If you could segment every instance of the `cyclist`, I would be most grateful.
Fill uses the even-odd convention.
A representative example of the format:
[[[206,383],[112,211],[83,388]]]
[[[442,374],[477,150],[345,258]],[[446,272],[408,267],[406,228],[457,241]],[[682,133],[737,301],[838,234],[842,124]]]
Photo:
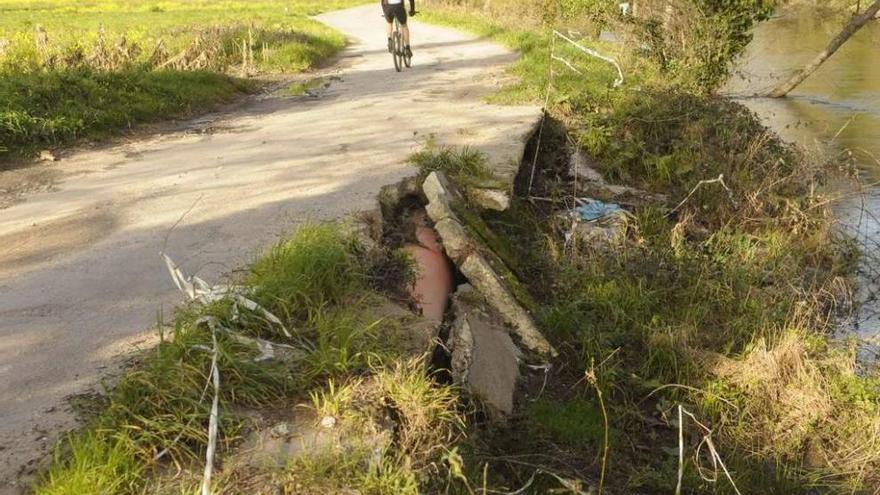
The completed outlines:
[[[388,52],[393,52],[392,31],[393,33],[393,22],[396,17],[401,26],[405,53],[406,57],[412,57],[412,52],[410,46],[410,31],[407,22],[407,13],[404,6],[404,0],[381,0],[384,15],[387,22]],[[415,0],[409,0],[410,7],[409,16],[416,16],[415,4]]]

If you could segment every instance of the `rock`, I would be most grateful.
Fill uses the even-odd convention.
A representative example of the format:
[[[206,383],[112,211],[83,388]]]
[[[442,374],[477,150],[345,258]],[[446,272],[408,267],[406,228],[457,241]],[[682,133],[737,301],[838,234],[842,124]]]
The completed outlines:
[[[274,426],[270,431],[270,435],[274,438],[284,438],[288,437],[291,433],[290,425],[285,422],[281,422]]]
[[[39,160],[42,161],[58,161],[58,157],[53,153],[52,152],[47,150],[44,150],[40,152],[39,156]]]
[[[492,412],[508,415],[514,411],[514,398],[519,378],[520,352],[502,324],[496,321],[478,306],[468,301],[465,296],[472,292],[469,286],[462,286],[453,302],[456,318],[450,333],[448,346],[452,354],[452,373],[455,380],[476,396],[480,397]]]
[[[526,311],[506,288],[504,284],[481,254],[475,253],[469,256],[460,266],[461,271],[472,285],[484,296],[487,301],[513,329],[525,347],[543,357],[556,356],[557,352],[540,332]]]
[[[511,201],[507,192],[495,189],[472,188],[467,193],[471,203],[483,209],[487,209],[497,211],[506,211],[510,206]]]
[[[825,453],[823,452],[821,440],[816,438],[810,438],[805,442],[803,458],[803,467],[810,469],[819,469],[828,467],[828,462]]]
[[[320,426],[326,429],[330,429],[332,428],[336,425],[337,419],[332,416],[325,416],[321,421]]]

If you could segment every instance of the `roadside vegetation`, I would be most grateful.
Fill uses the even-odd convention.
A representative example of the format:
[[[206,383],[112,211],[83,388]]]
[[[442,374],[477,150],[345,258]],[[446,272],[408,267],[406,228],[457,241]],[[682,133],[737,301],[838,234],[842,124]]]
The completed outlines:
[[[270,75],[295,73],[311,67],[334,54],[344,46],[345,38],[308,16],[360,3],[356,0],[336,0],[323,2],[313,0],[281,1],[215,2],[195,0],[86,1],[52,0],[38,3],[12,0],[0,3],[0,165],[32,155],[41,149],[125,132],[134,124],[191,115],[257,90]]]
[[[469,461],[481,467],[492,463],[498,485],[512,488],[524,484],[540,465],[543,470],[601,482],[610,493],[863,493],[873,493],[879,483],[880,452],[874,440],[880,428],[880,379],[876,367],[858,362],[855,342],[834,337],[835,319],[846,312],[858,253],[851,241],[835,229],[830,209],[834,192],[825,187],[829,178],[850,173],[848,164],[819,162],[780,140],[741,105],[710,95],[726,76],[729,61],[747,44],[749,26],[772,12],[772,2],[676,2],[676,9],[702,8],[696,16],[673,10],[672,17],[622,18],[603,2],[561,2],[549,8],[537,1],[532,9],[503,2],[430,0],[426,16],[443,24],[462,25],[522,52],[522,60],[509,71],[516,79],[492,99],[503,102],[549,102],[534,178],[528,152],[517,187],[518,198],[508,213],[484,215],[490,229],[484,240],[496,249],[538,302],[539,324],[562,354],[539,399],[501,431],[480,431]],[[625,242],[604,248],[572,242],[570,212],[579,196],[616,200],[606,189],[569,177],[570,153],[584,150],[591,164],[609,183],[634,187],[636,192],[622,199],[630,211]],[[613,90],[614,67],[548,35],[551,27],[620,62],[627,82]],[[619,42],[597,41],[602,31],[615,31]],[[551,49],[581,73],[550,57]]]
[[[157,347],[136,359],[93,409],[100,411],[88,420],[85,427],[61,445],[54,463],[34,490],[39,494],[80,494],[191,493],[198,489],[209,439],[208,425],[212,402],[212,370],[219,370],[219,434],[213,491],[219,493],[329,493],[354,488],[365,494],[415,494],[445,475],[444,458],[458,455],[451,449],[463,426],[455,389],[434,383],[422,354],[427,339],[422,335],[422,350],[412,352],[411,318],[404,313],[388,314],[380,310],[389,300],[386,272],[408,273],[406,258],[387,250],[367,250],[340,224],[305,226],[257,259],[237,290],[279,318],[279,322],[267,320],[261,313],[236,304],[232,295],[210,303],[194,303],[181,309],[172,325],[162,326],[163,337]],[[324,424],[337,440],[308,446],[310,455],[271,469],[235,461],[234,450],[253,429],[254,417],[261,414],[284,418],[301,418],[301,424]],[[265,343],[273,342],[273,358],[265,359]]]

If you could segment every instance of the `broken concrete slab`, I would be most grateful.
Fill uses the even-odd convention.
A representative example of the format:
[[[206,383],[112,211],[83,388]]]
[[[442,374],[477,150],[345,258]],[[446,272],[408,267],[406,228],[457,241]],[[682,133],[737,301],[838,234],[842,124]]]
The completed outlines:
[[[443,246],[448,256],[454,260],[461,260],[466,259],[467,255],[474,252],[476,249],[462,224],[451,218],[445,218],[436,223],[435,228],[443,241]]]
[[[436,223],[444,219],[449,218],[459,221],[457,216],[452,209],[452,204],[461,203],[465,200],[458,190],[442,172],[432,172],[425,179],[422,184],[422,189],[427,201],[426,210],[430,218]]]
[[[476,302],[476,296],[471,286],[466,285],[459,288],[453,300],[453,306],[456,317],[451,329],[447,346],[451,352],[452,360],[451,366],[453,378],[473,395],[480,398],[493,414],[509,415],[514,411],[515,395],[520,375],[519,370],[521,354],[503,325]]]
[[[460,133],[451,139],[447,139],[437,143],[438,145],[473,149],[485,155],[487,159],[486,164],[493,177],[492,186],[481,186],[482,191],[471,198],[473,205],[479,208],[497,210],[506,210],[510,204],[510,195],[529,141],[536,133],[544,116],[543,110],[536,106],[515,107],[518,115],[512,118],[508,116],[503,122],[506,133],[482,132],[478,129],[474,132]],[[490,129],[495,123],[491,119],[483,123]]]
[[[378,200],[381,213],[385,218],[392,218],[397,207],[403,198],[410,196],[422,197],[422,191],[421,182],[418,176],[413,176],[396,183],[383,186],[380,190]]]
[[[516,280],[506,280],[497,274],[488,258],[494,256],[490,249],[477,240],[468,230],[455,212],[455,208],[466,208],[463,197],[456,186],[441,172],[432,172],[423,182],[423,189],[429,202],[426,208],[443,242],[446,252],[473,286],[482,294],[511,328],[525,347],[541,356],[555,356],[556,352],[536,326],[527,312],[519,303],[512,293],[510,284],[519,284]],[[508,277],[513,278],[512,274],[504,274]],[[499,266],[504,264],[497,260]]]
[[[382,327],[395,331],[395,335],[388,335],[387,338],[394,339],[396,347],[402,354],[414,358],[430,353],[436,344],[439,331],[439,325],[437,321],[420,316],[384,297],[377,297],[375,301],[371,306],[366,317],[371,320],[376,321],[382,320],[393,324],[386,325]]]
[[[500,277],[496,274],[486,259],[481,254],[473,253],[460,265],[460,269],[470,283],[484,295],[489,303],[497,310],[506,323],[510,325],[525,347],[543,356],[556,356],[557,352],[542,334],[526,311],[516,300]]]

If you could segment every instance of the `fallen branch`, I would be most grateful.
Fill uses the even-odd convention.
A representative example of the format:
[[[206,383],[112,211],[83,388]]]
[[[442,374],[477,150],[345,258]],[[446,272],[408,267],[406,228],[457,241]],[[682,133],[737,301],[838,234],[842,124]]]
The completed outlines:
[[[727,191],[730,201],[735,205],[737,204],[731,190],[724,181],[724,175],[720,174],[716,179],[706,180],[700,180],[698,183],[682,201],[672,210],[666,216],[670,216],[680,209],[703,185],[718,183]]]
[[[774,98],[784,97],[798,86],[813,73],[828,59],[836,53],[841,46],[865,25],[870,21],[875,18],[880,10],[880,0],[877,0],[867,8],[865,12],[854,17],[835,38],[833,38],[826,48],[815,57],[812,61],[782,84],[780,84],[767,95]]]

